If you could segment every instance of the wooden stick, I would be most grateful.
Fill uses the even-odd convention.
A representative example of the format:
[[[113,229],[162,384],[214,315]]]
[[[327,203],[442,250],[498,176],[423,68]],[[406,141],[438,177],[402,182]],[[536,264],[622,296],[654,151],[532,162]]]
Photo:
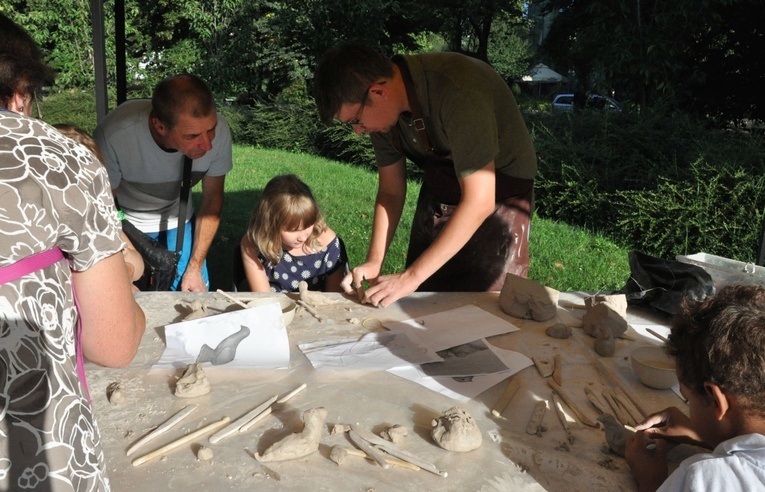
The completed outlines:
[[[607,402],[617,420],[623,425],[630,424],[632,419],[625,412],[615,399],[613,394],[610,389],[604,388],[602,391],[602,395]]]
[[[562,385],[562,358],[560,354],[556,354],[554,357],[553,370],[552,378],[558,385]]]
[[[244,415],[229,425],[210,436],[209,440],[211,444],[215,444],[235,433],[237,433],[242,426],[250,421],[255,417],[261,413],[277,399],[279,395],[275,395]]]
[[[225,417],[220,420],[188,434],[176,440],[169,443],[164,446],[141,457],[135,459],[132,463],[133,466],[138,466],[167,453],[216,429],[226,424],[230,421],[230,417]]]
[[[362,438],[391,455],[395,457],[413,464],[425,470],[445,478],[449,475],[447,472],[439,470],[434,464],[427,462],[412,454],[399,448],[392,443],[376,436],[373,434],[364,430],[353,424],[350,428]]]
[[[303,383],[289,393],[278,399],[276,403],[281,404],[285,403],[287,401],[303,390],[307,387],[307,383]]]
[[[240,432],[246,432],[253,427],[260,421],[267,416],[271,414],[275,405],[284,403],[306,388],[308,386],[304,383],[299,386],[279,399],[259,414],[258,414],[248,422],[242,425],[239,429]]]
[[[647,328],[646,331],[660,340],[666,344],[667,342],[668,344],[668,339],[664,336],[662,335],[650,328]]]
[[[492,409],[491,412],[495,417],[501,417],[502,412],[503,412],[519,388],[520,386],[520,381],[515,377],[511,377],[509,383],[504,392],[501,398],[497,402]]]
[[[299,298],[296,302],[296,303],[302,307],[313,316],[319,320],[320,322],[324,322],[324,318],[311,306]]]
[[[532,414],[527,424],[526,430],[527,434],[534,435],[539,433],[540,429],[547,407],[547,400],[540,400],[536,402]]]
[[[231,301],[235,303],[244,308],[248,308],[249,306],[248,305],[233,297],[227,293],[220,289],[217,289],[217,293],[221,294],[222,295]]]
[[[331,456],[337,456],[338,451],[340,455],[344,454],[353,456],[362,457],[374,461],[372,457],[363,452],[363,451],[338,445],[332,446]],[[421,470],[421,468],[408,462],[391,457],[384,457],[385,461],[391,465],[406,468],[415,471]],[[332,461],[335,461],[334,457]]]
[[[158,426],[128,448],[126,455],[129,456],[139,448],[155,438],[165,433],[199,407],[198,403],[197,404],[189,405],[177,412],[163,423]]]
[[[248,422],[244,424],[239,428],[239,432],[246,432],[253,427],[264,418],[271,414],[273,409],[273,404],[267,408],[262,412],[254,417],[253,419]]]
[[[563,400],[576,414],[582,422],[586,425],[593,427],[598,427],[597,423],[591,420],[582,409],[575,404],[573,399],[563,390],[561,386],[557,384],[553,379],[547,379],[548,383],[558,394]]]
[[[568,433],[570,431],[565,413],[559,400],[556,392],[553,389],[552,394],[553,407],[554,405],[556,412],[564,430]]]
[[[586,395],[591,403],[595,407],[599,414],[603,414],[607,413],[608,407],[607,403],[603,402],[592,390],[589,386],[585,386],[584,390]]]
[[[374,460],[379,465],[386,469],[390,468],[391,465],[386,461],[379,451],[375,448],[368,442],[363,439],[354,431],[350,430],[348,434],[351,441]]]
[[[643,415],[640,411],[632,402],[629,398],[620,387],[616,386],[613,389],[616,400],[623,406],[632,417],[636,423],[640,423],[645,419],[645,415]]]

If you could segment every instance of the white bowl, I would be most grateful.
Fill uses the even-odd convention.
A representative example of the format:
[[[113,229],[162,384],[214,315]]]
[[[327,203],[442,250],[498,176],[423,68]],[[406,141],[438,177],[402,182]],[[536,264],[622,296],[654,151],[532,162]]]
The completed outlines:
[[[677,383],[677,379],[675,371],[675,362],[673,358],[666,354],[661,346],[652,346],[639,347],[633,350],[631,354],[631,359],[633,370],[638,379],[646,386],[657,389],[665,389],[670,388]]]
[[[280,296],[278,297],[264,297],[255,299],[247,302],[247,306],[250,307],[260,306],[273,303],[279,303],[281,307],[285,327],[289,325],[294,318],[297,306],[297,304],[289,298],[285,296]]]

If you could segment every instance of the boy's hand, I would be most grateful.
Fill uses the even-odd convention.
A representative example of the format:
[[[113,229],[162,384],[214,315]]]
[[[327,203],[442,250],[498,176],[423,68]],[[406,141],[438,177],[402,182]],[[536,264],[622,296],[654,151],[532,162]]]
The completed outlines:
[[[654,491],[668,478],[668,469],[666,461],[666,443],[661,439],[654,440],[643,431],[638,431],[626,441],[625,458],[638,484],[640,491]]]
[[[647,436],[652,439],[664,439],[679,443],[685,443],[704,447],[708,447],[701,439],[697,432],[691,428],[691,423],[689,418],[682,411],[675,407],[669,407],[662,411],[651,415],[635,427],[636,431],[644,431]]]

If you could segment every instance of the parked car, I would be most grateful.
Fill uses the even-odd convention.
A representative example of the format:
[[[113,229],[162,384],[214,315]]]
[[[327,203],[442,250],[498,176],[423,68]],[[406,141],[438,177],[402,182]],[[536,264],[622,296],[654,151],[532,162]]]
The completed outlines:
[[[587,108],[608,111],[622,112],[621,106],[617,101],[610,97],[597,94],[591,94],[587,96],[586,105]],[[574,108],[574,94],[567,93],[556,95],[552,103],[553,110],[562,111],[573,112]]]

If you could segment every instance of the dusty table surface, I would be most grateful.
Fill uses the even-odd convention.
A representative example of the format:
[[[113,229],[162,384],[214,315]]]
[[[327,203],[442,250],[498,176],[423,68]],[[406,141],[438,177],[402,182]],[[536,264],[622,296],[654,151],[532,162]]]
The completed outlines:
[[[671,390],[654,390],[641,385],[633,375],[628,355],[635,346],[660,343],[630,331],[632,340],[616,339],[616,356],[603,359],[592,350],[593,339],[575,327],[572,338],[558,340],[545,335],[545,328],[560,321],[576,325],[577,310],[558,308],[559,317],[543,323],[513,318],[499,310],[498,293],[416,293],[384,309],[360,304],[333,293],[337,303],[316,308],[326,318],[322,323],[301,308],[287,329],[291,346],[290,369],[268,371],[219,369],[206,371],[213,388],[209,394],[191,399],[174,397],[173,390],[180,371],[150,369],[164,351],[164,326],[182,319],[191,300],[203,299],[213,315],[231,308],[232,302],[217,293],[139,293],[136,298],[147,314],[147,329],[135,360],[125,369],[106,369],[87,363],[86,371],[104,447],[108,472],[113,490],[305,490],[382,491],[501,490],[598,491],[637,490],[624,459],[608,451],[601,429],[585,426],[578,419],[570,424],[569,437],[551,405],[544,416],[542,434],[530,435],[525,431],[536,402],[543,398],[551,404],[551,388],[533,365],[516,374],[521,387],[499,419],[490,411],[507,387],[507,379],[464,404],[386,372],[316,372],[296,344],[358,336],[376,328],[377,323],[352,324],[348,319],[391,321],[410,319],[473,304],[519,327],[520,331],[490,338],[491,344],[532,357],[562,355],[563,387],[593,419],[597,414],[584,395],[584,386],[597,390],[618,385],[627,390],[647,413],[673,405],[687,411],[685,403]],[[333,424],[356,424],[376,434],[397,423],[408,428],[410,437],[400,446],[448,472],[448,477],[396,467],[386,469],[360,458],[349,457],[340,467],[328,458],[333,444],[354,447],[346,435],[330,435]],[[131,460],[227,415],[232,421],[275,394],[285,394],[303,382],[308,387],[250,430],[211,445],[206,435],[142,466],[133,467]],[[261,464],[252,456],[287,435],[301,430],[304,410],[324,406],[328,412],[319,452],[297,460]],[[430,437],[431,421],[455,404],[472,415],[482,431],[483,443],[479,449],[466,453],[449,452],[438,447]],[[201,406],[169,432],[126,457],[128,447],[181,408],[194,402]],[[111,382],[122,383],[127,397],[123,404],[110,404],[105,391]],[[629,312],[628,321],[665,324],[664,318],[652,318],[648,312]],[[197,461],[196,452],[203,445],[214,451],[211,461]],[[580,302],[584,294],[561,293],[561,300]],[[245,300],[265,295],[232,292],[232,296]],[[685,457],[682,450],[670,454],[675,464]]]

